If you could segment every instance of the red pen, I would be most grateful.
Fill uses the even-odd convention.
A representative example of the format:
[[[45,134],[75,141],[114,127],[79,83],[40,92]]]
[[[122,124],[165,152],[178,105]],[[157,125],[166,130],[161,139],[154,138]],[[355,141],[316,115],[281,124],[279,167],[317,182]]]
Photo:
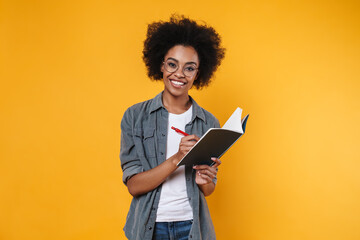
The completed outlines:
[[[179,129],[172,126],[171,129],[175,130],[176,132],[181,134],[185,136],[186,136],[190,135],[184,132]]]

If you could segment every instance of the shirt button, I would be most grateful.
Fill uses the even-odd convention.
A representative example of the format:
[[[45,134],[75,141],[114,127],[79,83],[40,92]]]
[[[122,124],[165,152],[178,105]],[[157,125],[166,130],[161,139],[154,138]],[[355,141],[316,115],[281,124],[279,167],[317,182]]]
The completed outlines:
[[[191,197],[189,197],[189,201],[191,201]]]
[[[191,238],[192,238],[192,235],[188,236]]]
[[[165,134],[162,134],[163,137],[165,137]]]
[[[148,227],[149,230],[152,230],[152,227]]]
[[[162,152],[161,152],[160,151],[161,155],[165,154]]]

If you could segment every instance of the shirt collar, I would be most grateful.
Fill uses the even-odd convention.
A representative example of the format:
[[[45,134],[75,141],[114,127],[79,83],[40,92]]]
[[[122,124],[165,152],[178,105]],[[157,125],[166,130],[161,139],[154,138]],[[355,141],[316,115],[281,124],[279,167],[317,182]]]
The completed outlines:
[[[162,107],[165,109],[164,105],[163,107],[162,98],[162,92],[160,93],[154,97],[149,108],[150,111],[148,112],[152,113],[152,112],[157,110]]]
[[[197,117],[205,122],[206,122],[206,120],[204,112],[202,109],[191,96],[189,96],[191,101],[192,101],[193,108],[192,121]],[[162,92],[160,93],[154,97],[149,109],[151,113],[159,109],[160,108],[165,108],[162,102],[162,93],[164,92]]]
[[[197,117],[202,120],[206,123],[206,120],[205,115],[203,110],[196,102],[191,96],[189,96],[192,102],[193,108],[193,112],[192,121]]]

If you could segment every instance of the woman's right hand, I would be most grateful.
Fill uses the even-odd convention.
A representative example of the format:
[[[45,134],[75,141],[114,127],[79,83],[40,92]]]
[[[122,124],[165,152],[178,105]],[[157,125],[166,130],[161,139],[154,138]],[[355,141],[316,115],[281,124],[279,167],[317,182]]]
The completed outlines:
[[[180,158],[179,161],[184,157],[195,144],[200,138],[197,136],[193,134],[191,135],[189,135],[182,138],[179,145],[179,149],[177,153],[178,157]]]

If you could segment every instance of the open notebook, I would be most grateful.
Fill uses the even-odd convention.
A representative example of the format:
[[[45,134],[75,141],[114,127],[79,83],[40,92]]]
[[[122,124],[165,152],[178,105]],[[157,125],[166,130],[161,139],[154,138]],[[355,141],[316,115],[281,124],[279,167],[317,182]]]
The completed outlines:
[[[189,166],[206,164],[211,165],[214,163],[211,159],[211,157],[215,157],[219,158],[241,137],[245,132],[246,125],[249,115],[247,115],[241,120],[242,108],[237,108],[227,121],[222,128],[210,128],[183,158],[178,164],[178,166],[183,165]]]

